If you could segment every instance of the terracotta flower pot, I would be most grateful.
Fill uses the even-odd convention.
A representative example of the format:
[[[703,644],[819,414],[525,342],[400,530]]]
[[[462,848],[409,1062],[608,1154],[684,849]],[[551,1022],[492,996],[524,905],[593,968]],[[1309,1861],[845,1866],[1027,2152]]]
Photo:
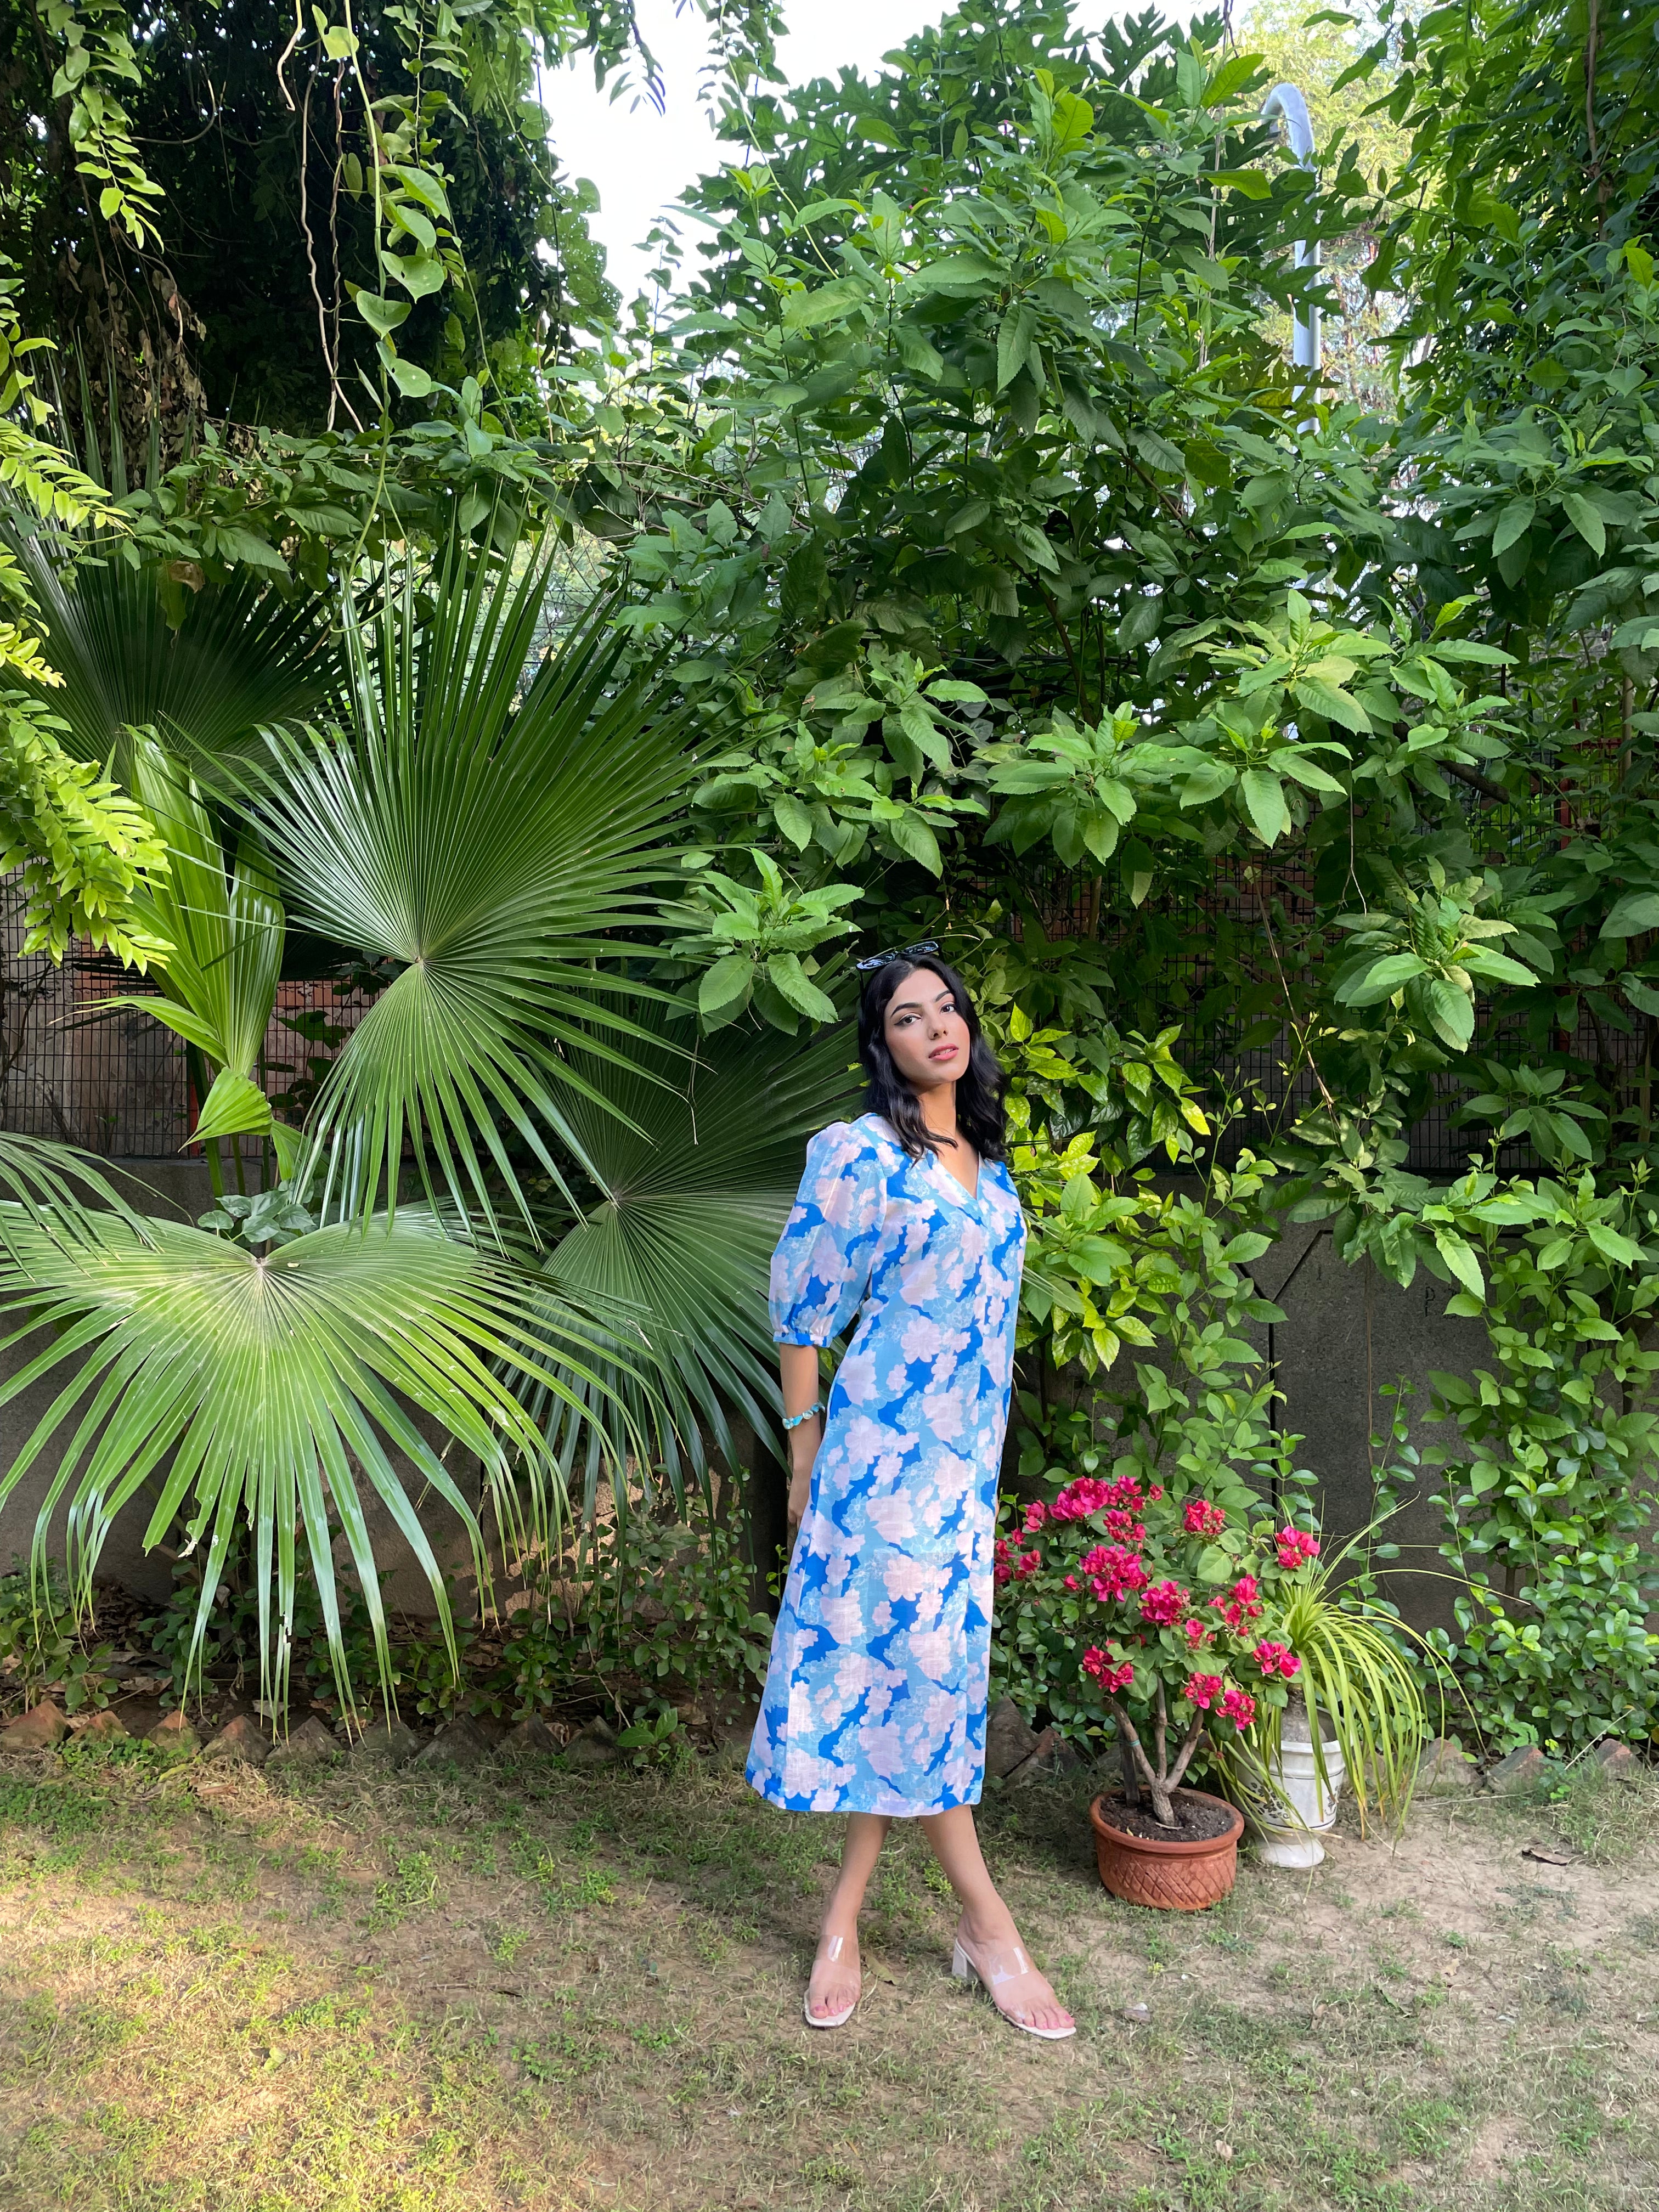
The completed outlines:
[[[1202,1911],[1218,1903],[1231,1892],[1236,1880],[1237,1844],[1244,1826],[1243,1814],[1223,1801],[1197,1790],[1181,1789],[1173,1793],[1176,1801],[1217,1808],[1229,1815],[1229,1826],[1221,1835],[1196,1841],[1146,1838],[1115,1827],[1104,1810],[1105,1799],[1097,1797],[1090,1807],[1100,1879],[1109,1892],[1127,1902],[1158,1909]]]

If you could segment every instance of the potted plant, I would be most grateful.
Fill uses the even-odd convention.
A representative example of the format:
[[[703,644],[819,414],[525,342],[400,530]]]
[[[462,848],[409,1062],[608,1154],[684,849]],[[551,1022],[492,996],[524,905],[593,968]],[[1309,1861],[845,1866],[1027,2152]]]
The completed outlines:
[[[1397,1820],[1404,1817],[1427,1723],[1419,1676],[1396,1639],[1412,1634],[1389,1607],[1362,1584],[1338,1580],[1338,1570],[1369,1531],[1364,1531],[1337,1553],[1276,1584],[1263,1617],[1265,1632],[1292,1650],[1299,1662],[1288,1700],[1264,1702],[1243,1740],[1223,1747],[1223,1760],[1267,1863],[1303,1869],[1318,1864],[1324,1856],[1317,1836],[1333,1825],[1345,1779],[1352,1782],[1363,1826],[1374,1806]]]
[[[1122,1786],[1091,1806],[1101,1880],[1114,1893],[1134,1902],[1179,1909],[1205,1909],[1231,1890],[1243,1815],[1226,1801],[1183,1785],[1202,1745],[1226,1754],[1268,1710],[1281,1712],[1302,1662],[1289,1642],[1266,1628],[1269,1606],[1282,1614],[1290,1589],[1319,1556],[1319,1538],[1309,1531],[1263,1518],[1247,1493],[1232,1490],[1227,1505],[1196,1492],[1181,1495],[1130,1474],[1077,1476],[1050,1503],[1033,1502],[997,1547],[996,1577],[1046,1615],[1060,1669],[1069,1673],[1068,1725],[1109,1727],[1121,1752]]]

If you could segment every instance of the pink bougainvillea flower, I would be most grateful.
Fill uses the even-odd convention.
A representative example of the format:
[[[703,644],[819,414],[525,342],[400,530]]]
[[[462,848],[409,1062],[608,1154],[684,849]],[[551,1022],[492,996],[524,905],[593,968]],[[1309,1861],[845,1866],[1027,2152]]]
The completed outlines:
[[[1109,1654],[1098,1647],[1091,1646],[1085,1652],[1082,1662],[1085,1672],[1094,1677],[1107,1693],[1110,1694],[1128,1687],[1133,1684],[1134,1674],[1133,1664],[1127,1662],[1115,1667]]]
[[[1061,1490],[1048,1510],[1051,1518],[1062,1521],[1073,1521],[1089,1518],[1099,1513],[1115,1511],[1133,1515],[1140,1510],[1144,1501],[1139,1482],[1131,1474],[1109,1480],[1097,1476],[1079,1476]]]
[[[1048,1509],[1042,1500],[1029,1503],[1024,1510],[1023,1533],[1028,1535],[1034,1534],[1042,1528],[1048,1517]]]
[[[1212,1640],[1212,1633],[1197,1616],[1193,1616],[1184,1623],[1184,1632],[1189,1645],[1194,1649],[1206,1645]]]
[[[1090,1578],[1096,1596],[1101,1603],[1111,1602],[1145,1589],[1150,1577],[1139,1555],[1122,1546],[1103,1545],[1091,1547],[1079,1561],[1079,1572]]]
[[[1265,1639],[1255,1647],[1254,1656],[1264,1674],[1279,1674],[1288,1680],[1298,1672],[1301,1663],[1299,1658],[1283,1643]]]
[[[1275,1541],[1280,1566],[1289,1571],[1293,1571],[1320,1553],[1320,1541],[1316,1536],[1288,1526],[1276,1535]]]
[[[1076,1479],[1059,1492],[1049,1510],[1051,1517],[1056,1521],[1067,1522],[1085,1519],[1106,1507],[1110,1486],[1097,1477],[1084,1476]]]
[[[1183,1513],[1183,1525],[1188,1534],[1207,1538],[1218,1534],[1225,1525],[1227,1516],[1224,1509],[1210,1501],[1194,1498],[1187,1502]]]
[[[1168,1578],[1146,1589],[1141,1598],[1139,1611],[1143,1619],[1157,1626],[1172,1626],[1182,1619],[1188,1609],[1190,1600],[1188,1590]]]
[[[1229,1687],[1223,1699],[1223,1712],[1240,1730],[1248,1728],[1255,1718],[1255,1701],[1249,1694],[1236,1687]]]
[[[1068,1591],[1076,1592],[1079,1589],[1081,1586],[1077,1577],[1068,1573],[1064,1578],[1064,1586]]]
[[[1021,1553],[1018,1563],[1012,1570],[1013,1579],[1019,1581],[1027,1579],[1040,1568],[1042,1563],[1041,1553],[1037,1549],[1032,1548]]]
[[[1196,1672],[1189,1676],[1183,1692],[1184,1696],[1195,1705],[1204,1710],[1209,1710],[1223,1691],[1223,1677]]]

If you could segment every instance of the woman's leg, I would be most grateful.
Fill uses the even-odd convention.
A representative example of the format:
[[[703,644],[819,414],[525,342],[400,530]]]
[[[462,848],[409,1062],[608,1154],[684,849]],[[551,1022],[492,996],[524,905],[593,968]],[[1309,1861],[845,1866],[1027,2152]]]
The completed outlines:
[[[826,1907],[807,1999],[808,2008],[816,2016],[830,2017],[843,2011],[858,1998],[860,1984],[858,1922],[866,1887],[891,1821],[885,1817],[857,1811],[849,1814],[841,1868]]]
[[[964,1806],[922,1818],[921,1825],[963,1909],[957,1934],[977,1964],[987,1970],[994,1964],[999,1974],[995,1996],[999,2008],[1026,2025],[1043,2029],[1071,2027],[1072,2016],[1060,2005],[1049,1984],[1030,1963],[1011,1913],[994,1887],[980,1850],[972,1808]]]

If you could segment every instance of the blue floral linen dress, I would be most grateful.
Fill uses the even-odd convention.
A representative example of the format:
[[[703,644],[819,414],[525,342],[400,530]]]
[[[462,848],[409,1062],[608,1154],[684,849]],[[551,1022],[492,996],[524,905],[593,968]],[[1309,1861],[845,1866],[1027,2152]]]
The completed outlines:
[[[770,1314],[777,1342],[823,1346],[859,1321],[830,1391],[808,1504],[787,1575],[746,1778],[764,1798],[787,1809],[918,1816],[978,1802],[982,1788],[998,1477],[1006,1423],[1025,1227],[1007,1168],[983,1161],[974,1196],[933,1153],[912,1161],[879,1116],[829,1127],[811,1141],[799,1193],[772,1261]]]

